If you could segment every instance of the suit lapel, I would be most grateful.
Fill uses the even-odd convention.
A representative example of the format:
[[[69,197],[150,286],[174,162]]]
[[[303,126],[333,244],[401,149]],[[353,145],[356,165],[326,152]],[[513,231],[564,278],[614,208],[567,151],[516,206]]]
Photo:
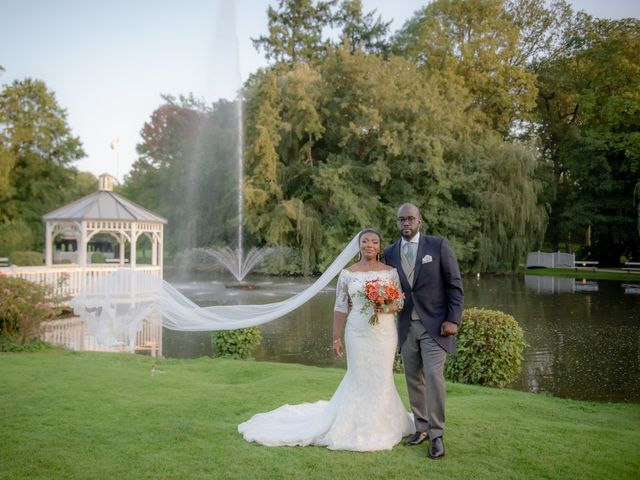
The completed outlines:
[[[403,290],[406,291],[410,290],[410,284],[408,279],[404,271],[402,258],[401,251],[401,239],[393,246],[393,260],[396,266],[399,276]]]
[[[422,259],[426,253],[426,237],[422,234],[420,234],[418,247],[416,252],[416,256],[414,269],[413,276],[413,282],[412,287],[416,282],[422,267]]]

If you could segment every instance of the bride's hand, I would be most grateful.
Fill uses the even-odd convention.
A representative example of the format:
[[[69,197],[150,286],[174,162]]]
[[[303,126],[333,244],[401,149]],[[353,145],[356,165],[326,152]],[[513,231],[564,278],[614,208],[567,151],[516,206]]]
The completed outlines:
[[[344,346],[342,340],[343,339],[335,339],[333,342],[333,350],[334,354],[338,357],[342,357],[344,353]]]

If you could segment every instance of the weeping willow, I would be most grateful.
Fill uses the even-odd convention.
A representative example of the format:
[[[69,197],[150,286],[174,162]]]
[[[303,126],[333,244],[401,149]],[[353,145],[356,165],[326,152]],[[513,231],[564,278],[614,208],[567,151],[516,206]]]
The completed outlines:
[[[476,268],[480,271],[495,271],[516,270],[530,249],[541,242],[547,221],[544,207],[538,203],[538,195],[541,185],[533,179],[536,163],[532,152],[521,145],[504,142],[500,140],[488,140],[486,148],[488,167],[485,186],[480,197],[481,221]]]

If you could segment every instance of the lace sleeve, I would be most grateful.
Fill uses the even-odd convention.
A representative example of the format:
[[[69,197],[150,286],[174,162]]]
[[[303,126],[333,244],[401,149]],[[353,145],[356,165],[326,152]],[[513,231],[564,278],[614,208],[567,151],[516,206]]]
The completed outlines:
[[[343,269],[339,276],[336,289],[336,300],[335,304],[334,311],[349,314],[349,302],[348,283],[348,279],[347,275]]]
[[[397,270],[397,269],[394,268],[391,272],[391,280],[396,284],[401,295],[401,299],[396,302],[395,303],[400,307],[398,308],[402,309],[404,305],[404,297],[401,284]]]

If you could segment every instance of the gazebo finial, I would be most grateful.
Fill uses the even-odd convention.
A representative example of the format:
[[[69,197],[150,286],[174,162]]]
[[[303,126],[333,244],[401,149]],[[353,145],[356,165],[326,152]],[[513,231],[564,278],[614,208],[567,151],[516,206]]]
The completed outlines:
[[[113,187],[115,182],[115,178],[111,175],[107,173],[103,173],[103,174],[99,176],[99,191],[113,191]]]

